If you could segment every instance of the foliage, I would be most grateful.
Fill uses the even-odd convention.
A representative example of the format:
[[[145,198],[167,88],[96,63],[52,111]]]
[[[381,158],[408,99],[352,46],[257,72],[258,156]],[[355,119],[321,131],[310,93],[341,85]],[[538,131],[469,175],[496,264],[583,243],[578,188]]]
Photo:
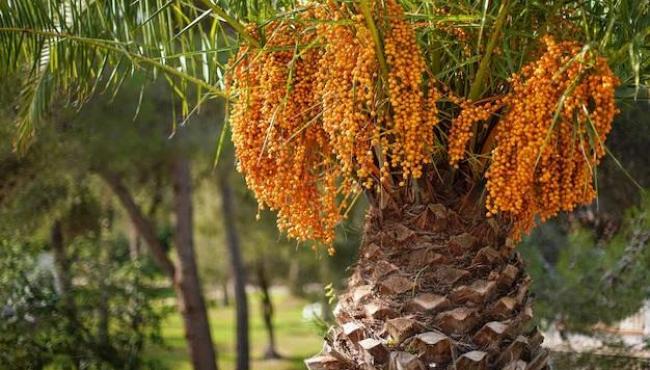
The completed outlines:
[[[217,18],[188,1],[174,1],[152,0],[133,2],[129,0],[111,1],[38,0],[29,2],[9,0],[0,3],[0,45],[6,52],[0,63],[0,75],[3,80],[16,74],[24,75],[19,101],[17,147],[25,149],[32,139],[38,124],[54,101],[63,93],[70,106],[82,106],[96,91],[116,92],[124,81],[138,73],[147,74],[151,80],[163,76],[181,102],[181,113],[186,116],[190,114],[190,100],[196,87],[202,92],[196,100],[201,103],[210,95],[224,96],[218,87],[221,65],[219,50],[229,38]]]
[[[553,37],[568,37],[540,22],[526,23],[528,33],[506,34],[524,25],[506,17],[519,6],[504,1],[496,12],[492,31],[477,71],[439,77],[432,73],[419,37],[422,31],[448,32],[435,23],[413,21],[397,1],[377,2],[362,1],[355,3],[306,4],[297,15],[271,22],[256,30],[266,47],[247,46],[232,61],[231,87],[239,93],[232,114],[233,136],[240,168],[262,207],[278,211],[278,226],[299,241],[313,239],[332,245],[335,227],[345,216],[351,202],[363,191],[378,205],[405,198],[435,198],[449,189],[448,203],[473,196],[486,188],[488,213],[513,222],[513,238],[532,228],[536,215],[544,219],[593,201],[594,168],[605,154],[604,143],[616,112],[614,93],[618,82],[606,58],[610,35],[603,34],[601,40],[589,40],[590,35],[574,34],[569,41],[555,42]],[[486,75],[490,62],[496,68],[505,58],[494,53],[501,34],[507,47],[524,46],[527,53],[509,66],[512,76],[500,78],[498,73]],[[576,31],[589,9],[560,5],[547,15]],[[460,46],[470,49],[475,43],[473,34],[461,29]],[[427,13],[422,7],[414,14]],[[483,171],[492,158],[488,173]],[[456,178],[458,168],[464,176]]]
[[[591,354],[556,353],[555,355],[553,363],[557,369],[578,370],[603,369],[615,369],[638,370],[644,369],[648,367],[649,363],[647,359],[631,357],[617,356],[606,356]]]
[[[250,182],[262,204],[280,210],[279,225],[300,239],[315,238],[331,244],[333,227],[342,217],[350,200],[337,199],[337,195],[356,192],[372,178],[386,190],[375,191],[378,200],[396,197],[392,184],[410,193],[423,186],[417,180],[424,166],[433,160],[437,165],[424,170],[431,183],[446,172],[445,155],[436,154],[437,142],[447,140],[450,123],[465,110],[512,91],[507,80],[535,58],[542,35],[551,35],[560,40],[570,39],[599,56],[605,57],[624,86],[632,86],[619,97],[627,99],[643,90],[648,76],[647,42],[650,18],[648,1],[617,0],[576,2],[554,1],[411,1],[389,2],[387,9],[371,1],[332,3],[329,11],[312,13],[314,5],[285,1],[185,1],[181,0],[111,1],[40,0],[35,2],[5,1],[0,11],[0,42],[7,56],[0,65],[0,75],[28,74],[18,104],[20,121],[19,144],[26,142],[57,92],[65,92],[78,107],[104,86],[114,90],[136,71],[145,71],[152,79],[164,75],[181,104],[181,115],[189,116],[210,97],[242,93],[223,90],[224,57],[234,54],[239,44],[234,34],[247,46],[250,56],[262,61],[274,56],[291,62],[292,68],[270,69],[267,83],[277,87],[258,129],[257,156],[277,156],[287,149],[273,151],[274,143],[265,133],[273,131],[274,121],[292,114],[277,114],[277,108],[291,108],[301,115],[306,109],[282,104],[284,92],[306,91],[293,81],[314,73],[304,71],[305,60],[333,49],[337,40],[349,48],[359,41],[374,47],[351,48],[350,59],[362,52],[355,77],[339,87],[342,94],[350,82],[357,100],[364,94],[371,100],[361,102],[361,114],[376,114],[371,120],[387,120],[358,137],[362,144],[343,135],[344,126],[323,125],[329,136],[347,143],[332,142],[320,149],[326,161],[299,154],[325,137],[311,134],[310,113],[281,136],[290,147],[303,145],[297,156],[281,154],[283,169],[254,183],[281,179],[285,172],[309,180],[287,200],[278,190],[299,186],[289,178],[269,188]],[[456,189],[456,195],[476,199],[484,185],[479,181],[485,168],[485,154],[501,141],[492,137],[501,106],[492,114],[469,120],[471,129],[459,130],[463,142],[469,140],[464,159],[459,164],[461,174],[434,185],[439,189]],[[337,64],[333,53],[323,73],[332,73],[346,63],[345,54]],[[341,110],[350,104],[343,95],[329,104]],[[423,110],[420,95],[438,103]],[[235,58],[230,66],[238,69],[246,58]],[[358,115],[351,119],[352,136],[358,123]],[[320,36],[313,38],[314,30],[331,29],[330,35],[316,31]],[[454,163],[463,157],[458,149],[452,155]],[[448,96],[436,99],[436,87]],[[563,110],[562,100],[557,102],[557,111]],[[534,179],[542,177],[533,166]],[[325,79],[334,85],[334,74]],[[302,144],[304,135],[313,138]],[[425,138],[421,147],[414,142]],[[432,118],[439,109],[438,122]],[[507,210],[491,207],[508,215]]]
[[[105,99],[92,100],[82,115],[61,109],[48,126],[41,130],[38,142],[31,145],[29,151],[18,157],[8,145],[3,146],[1,164],[8,171],[3,171],[2,199],[0,203],[0,235],[6,241],[1,248],[2,262],[12,266],[1,269],[5,277],[0,292],[3,308],[9,299],[26,303],[5,308],[16,313],[14,319],[3,320],[2,351],[12,358],[0,362],[12,364],[21,369],[28,364],[50,363],[57,368],[75,367],[80,360],[88,368],[158,368],[157,364],[140,358],[146,344],[159,342],[158,325],[167,310],[161,310],[155,300],[158,274],[147,255],[135,261],[130,259],[128,243],[117,227],[126,225],[121,212],[117,212],[98,179],[89,175],[89,170],[110,161],[111,170],[126,171],[134,175],[140,170],[139,181],[155,189],[155,176],[150,169],[160,165],[171,148],[167,139],[169,127],[155,114],[157,101],[149,101],[140,106],[143,116],[149,119],[132,122],[136,106],[126,103],[139,95],[133,81],[125,84],[120,93],[114,97],[114,102],[125,108],[108,110]],[[71,263],[69,273],[75,283],[73,294],[77,314],[71,319],[53,273],[51,254],[47,252],[47,240],[52,220],[61,220],[66,252]],[[140,156],[138,163],[126,158],[126,152]],[[2,131],[6,136],[11,128],[3,124]],[[142,146],[141,134],[151,139]],[[36,321],[31,323],[21,318],[25,315]],[[69,124],[82,121],[88,124]],[[106,120],[117,123],[110,126]]]
[[[524,242],[522,249],[531,265],[530,272],[534,279],[533,290],[536,294],[537,312],[542,320],[548,324],[558,320],[566,330],[591,333],[596,323],[611,324],[621,320],[638,311],[650,294],[647,288],[650,277],[646,266],[650,261],[650,233],[650,198],[646,192],[640,205],[627,210],[622,229],[610,240],[597,243],[594,230],[580,227],[567,234],[554,223],[543,226]]]
[[[70,245],[77,260],[71,273],[75,279],[89,282],[73,290],[77,313],[73,318],[65,307],[53,270],[51,254],[45,253],[41,242],[27,244],[17,240],[2,240],[0,251],[0,301],[2,305],[2,313],[0,321],[0,360],[9,369],[36,369],[48,366],[65,369],[80,365],[89,369],[137,369],[154,365],[142,360],[142,351],[146,343],[160,341],[159,324],[164,314],[149,301],[147,287],[152,282],[143,273],[138,263],[130,263],[116,253],[125,249],[124,243],[118,240],[102,240],[81,238]],[[102,248],[110,248],[116,255],[109,261],[102,261],[95,252],[98,241]],[[101,310],[105,310],[110,319],[108,337],[101,338]]]
[[[639,189],[650,187],[650,160],[650,156],[646,155],[648,138],[650,138],[650,125],[645,121],[650,112],[649,95],[641,96],[637,101],[623,104],[621,108],[622,112],[617,118],[607,144],[608,148],[612,155],[608,156],[598,170],[598,185],[599,191],[597,203],[591,207],[600,214],[606,214],[618,220],[623,217],[623,213],[630,207],[639,203],[640,199]]]

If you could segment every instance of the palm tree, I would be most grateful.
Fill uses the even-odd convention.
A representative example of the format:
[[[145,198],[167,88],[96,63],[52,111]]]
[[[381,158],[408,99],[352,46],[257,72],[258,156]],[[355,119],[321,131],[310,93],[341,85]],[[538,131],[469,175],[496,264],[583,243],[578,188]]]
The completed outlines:
[[[168,80],[187,116],[211,98],[233,100],[232,127],[240,168],[261,205],[278,211],[280,227],[298,240],[316,240],[331,248],[334,225],[343,218],[352,200],[363,194],[370,204],[358,263],[336,310],[337,327],[330,329],[323,354],[306,361],[310,369],[542,369],[547,367],[547,353],[540,347],[543,337],[527,325],[532,316],[528,294],[529,278],[515,249],[518,238],[540,220],[590,201],[595,195],[591,178],[600,159],[608,151],[603,144],[618,103],[635,98],[648,80],[648,40],[650,36],[650,5],[647,0],[563,1],[462,0],[458,1],[332,1],[328,2],[262,1],[140,1],[4,0],[0,6],[0,76],[24,72],[25,89],[20,97],[17,148],[24,148],[57,92],[63,92],[76,105],[101,88],[117,88],[134,68]]]

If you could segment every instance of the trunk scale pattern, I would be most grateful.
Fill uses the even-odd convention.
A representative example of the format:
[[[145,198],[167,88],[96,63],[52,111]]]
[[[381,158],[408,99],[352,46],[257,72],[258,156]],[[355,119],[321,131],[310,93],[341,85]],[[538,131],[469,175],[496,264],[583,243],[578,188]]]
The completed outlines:
[[[305,361],[308,368],[314,370],[421,370],[435,369],[476,370],[533,370],[548,369],[548,352],[540,346],[544,338],[536,328],[529,330],[532,309],[528,294],[530,278],[525,272],[521,258],[507,239],[507,228],[495,219],[464,220],[453,210],[441,204],[403,206],[400,210],[371,208],[368,212],[359,259],[348,282],[348,289],[339,299],[335,312],[337,324],[327,335],[322,353]]]

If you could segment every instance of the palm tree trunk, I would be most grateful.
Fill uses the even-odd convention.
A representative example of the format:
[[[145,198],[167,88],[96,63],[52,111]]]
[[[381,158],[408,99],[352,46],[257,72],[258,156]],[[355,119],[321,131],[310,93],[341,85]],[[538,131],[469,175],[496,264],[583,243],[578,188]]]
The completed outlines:
[[[260,304],[264,323],[267,332],[268,340],[267,347],[264,353],[264,359],[276,359],[281,358],[276,348],[275,332],[273,323],[274,309],[270,291],[270,285],[263,259],[259,259],[256,264],[256,271],[258,284],[261,294]]]
[[[241,254],[239,239],[235,224],[235,215],[232,190],[226,174],[222,173],[219,177],[222,205],[222,214],[225,226],[228,247],[234,281],[234,291],[236,311],[237,335],[237,370],[249,370],[249,358],[248,317],[248,306],[245,286],[246,280],[246,275]]]
[[[180,299],[179,306],[185,325],[185,333],[190,349],[190,356],[195,370],[216,370],[217,366],[215,361],[216,355],[213,345],[208,317],[197,269],[193,237],[193,219],[192,210],[190,165],[188,159],[178,153],[172,164],[172,179],[174,194],[174,210],[176,217],[176,225],[174,234],[178,263],[174,278],[174,287]]]
[[[532,318],[531,302],[528,297],[529,279],[519,255],[506,238],[507,230],[494,219],[466,220],[442,204],[408,205],[399,210],[371,208],[367,216],[359,260],[335,311],[337,326],[330,332],[323,354],[305,361],[309,369],[390,369],[452,369],[457,370],[480,369],[534,370],[547,369],[547,352],[540,347],[543,338],[536,329],[529,331],[527,326]]]

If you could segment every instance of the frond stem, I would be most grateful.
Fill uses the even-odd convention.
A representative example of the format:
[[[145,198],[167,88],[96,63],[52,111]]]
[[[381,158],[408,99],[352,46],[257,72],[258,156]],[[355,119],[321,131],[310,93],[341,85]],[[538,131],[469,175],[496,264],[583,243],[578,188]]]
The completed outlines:
[[[70,40],[78,43],[96,47],[119,54],[123,54],[130,59],[139,61],[161,70],[168,74],[192,83],[198,87],[203,88],[216,96],[221,97],[226,99],[230,99],[229,95],[205,81],[178,70],[168,65],[163,64],[155,59],[120,48],[118,43],[108,40],[97,39],[50,31],[37,30],[28,28],[6,27],[0,27],[0,32],[30,34],[49,38]]]
[[[202,0],[203,3],[211,9],[214,13],[220,17],[227,23],[250,45],[256,48],[261,48],[261,43],[254,37],[248,32],[243,24],[233,17],[226,13],[224,9],[212,2],[212,0]]]
[[[501,35],[501,31],[507,17],[510,0],[504,0],[499,10],[493,31],[488,42],[485,53],[481,61],[475,78],[471,86],[469,95],[468,97],[470,101],[476,101],[481,95],[484,87],[484,83],[488,73],[492,56]],[[478,124],[475,124],[473,128],[473,133],[469,147],[471,151],[475,147],[478,134]]]
[[[387,63],[385,57],[382,43],[377,26],[376,25],[372,16],[370,5],[368,0],[361,0],[359,3],[360,9],[366,21],[369,30],[373,39],[376,49],[380,70],[382,77],[386,84],[388,83],[388,79],[389,71]]]
[[[492,55],[494,50],[495,49],[508,13],[509,4],[509,0],[506,0],[501,4],[494,27],[494,29],[488,42],[485,53],[481,61],[475,78],[471,86],[469,96],[468,95],[469,100],[473,101],[479,98],[482,92],[483,86],[488,73]]]

